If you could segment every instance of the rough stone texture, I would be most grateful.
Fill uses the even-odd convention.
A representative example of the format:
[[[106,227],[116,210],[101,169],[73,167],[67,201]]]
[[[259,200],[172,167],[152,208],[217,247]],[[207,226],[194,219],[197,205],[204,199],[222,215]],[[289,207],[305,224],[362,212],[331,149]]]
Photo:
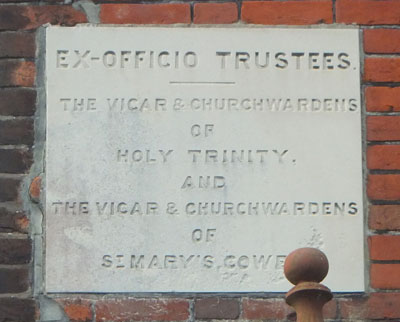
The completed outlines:
[[[16,264],[26,264],[30,262],[31,258],[31,251],[32,247],[30,239],[10,239],[2,238],[0,241],[0,264],[5,264],[9,265]]]
[[[189,301],[182,299],[109,299],[96,302],[96,322],[103,322],[112,320],[114,322],[145,321],[183,321],[188,319],[189,315]]]
[[[362,226],[362,189],[360,104],[354,101],[355,111],[347,103],[344,111],[333,111],[333,107],[311,106],[313,97],[359,97],[359,73],[357,67],[325,73],[308,69],[307,62],[300,71],[292,61],[285,71],[273,65],[267,71],[255,66],[235,68],[235,56],[227,57],[226,77],[216,50],[268,51],[272,46],[288,51],[306,51],[309,46],[304,39],[313,44],[313,50],[323,52],[332,49],[333,44],[358,61],[358,30],[284,29],[247,28],[238,30],[230,28],[118,28],[119,38],[115,40],[115,29],[105,27],[95,28],[89,26],[76,28],[50,28],[46,29],[48,60],[47,122],[46,169],[46,290],[50,292],[246,292],[286,291],[290,287],[282,274],[282,263],[288,251],[306,243],[323,245],[331,257],[331,288],[337,291],[358,291],[364,289]],[[113,41],[114,51],[125,50],[127,43],[146,43],[147,48],[174,50],[187,41],[200,62],[193,73],[188,67],[177,72],[147,65],[145,60],[136,73],[130,71],[136,64],[132,55],[126,68],[105,68],[103,61],[91,63],[94,72],[89,73],[83,68],[56,70],[56,51],[60,38],[65,40],[62,47],[74,56],[74,48],[87,48],[88,38],[99,56],[108,51],[107,40]],[[270,112],[265,100],[262,111],[249,111],[243,106],[255,102],[250,98],[233,112],[226,104],[224,110],[196,110],[190,104],[194,97],[238,98],[256,97],[266,89],[271,97],[292,97],[305,97],[308,111]],[[165,111],[140,112],[108,106],[111,97],[132,91],[131,84],[135,84],[135,91],[145,93],[151,102],[163,94]],[[61,105],[59,97],[70,97],[86,91],[96,98],[96,111],[72,111],[71,104]],[[199,117],[212,120],[217,132],[212,137],[200,139],[189,133],[193,123]],[[198,200],[208,202],[211,230],[204,230],[203,237],[213,239],[214,231],[218,231],[216,242],[197,242],[197,227],[204,227],[203,216],[199,214]],[[228,184],[211,187],[197,186],[205,171],[215,171]],[[248,161],[248,150],[240,162],[234,160],[238,145],[243,149],[269,148],[264,159],[259,155]],[[149,199],[157,203],[155,214],[141,215],[138,206],[144,210]],[[174,110],[177,92],[183,97],[184,112]],[[175,202],[180,215],[171,217],[167,210],[169,202]],[[297,226],[296,234],[288,238],[280,233],[289,226]],[[137,159],[139,149],[147,149],[153,160]],[[352,247],[338,247],[338,238],[330,233],[340,229],[342,246],[352,243]],[[216,159],[208,160],[206,149],[215,147]],[[165,145],[172,154],[164,160],[159,152]],[[302,86],[296,81],[287,82],[292,73],[303,79]],[[222,210],[226,201],[232,203],[232,211]],[[170,80],[197,80],[191,85]],[[190,173],[189,179],[198,182],[190,185],[183,183]],[[276,157],[281,148],[287,157]],[[185,264],[186,256],[190,257],[190,269]],[[223,219],[229,211],[233,220]],[[116,216],[108,216],[112,206]],[[204,84],[203,80],[213,80],[212,84]],[[227,149],[225,162],[222,149]],[[195,146],[197,154],[189,154]],[[112,94],[103,88],[113,88]],[[80,268],[84,258],[85,270]]]
[[[397,24],[400,23],[400,2],[396,0],[378,0],[380,1],[372,0],[336,0],[336,21],[339,23],[355,23],[363,25]]]
[[[365,59],[364,68],[364,75],[363,79],[367,82],[400,82],[400,58],[396,57],[395,58],[377,57],[369,57]]]
[[[368,197],[373,200],[395,200],[400,199],[400,174],[387,174],[385,175],[371,174],[368,176],[367,193]]]
[[[204,298],[195,300],[194,309],[194,314],[196,319],[236,319],[239,317],[240,313],[239,301],[237,299],[217,298]]]
[[[0,176],[0,202],[12,201],[16,201],[18,199],[19,195],[18,195],[20,183],[21,183],[21,179],[9,178],[1,178]]]
[[[377,230],[400,230],[400,205],[371,205],[369,211],[369,228]]]
[[[182,3],[166,3],[164,4],[102,4],[100,11],[100,19],[101,23],[128,24],[162,24],[185,23],[190,23],[190,5]]]
[[[242,21],[247,23],[262,24],[285,25],[304,25],[324,23],[332,23],[333,19],[332,8],[332,2],[324,0],[317,0],[313,1],[243,1],[242,6]]]
[[[367,166],[369,169],[394,170],[400,169],[400,145],[375,145],[367,147]]]
[[[26,173],[32,163],[32,153],[30,150],[14,149],[0,149],[0,172],[5,173]]]
[[[35,300],[31,299],[7,298],[0,298],[0,321],[5,322],[34,322],[36,319],[36,309]]]
[[[55,299],[63,308],[66,314],[70,320],[70,322],[91,322],[93,318],[92,307],[91,309],[92,302],[91,300],[76,298],[78,299],[69,298],[65,299],[61,298],[59,299]]]
[[[370,260],[400,260],[400,236],[396,235],[397,236],[385,235],[377,235],[373,236],[369,236],[368,240],[370,255]]]
[[[194,11],[193,22],[197,24],[224,24],[233,23],[238,20],[238,11],[237,4],[232,2],[225,3],[194,3]]]
[[[12,120],[8,120],[0,121],[0,145],[18,145],[23,144],[28,145],[32,145],[34,137],[33,130],[33,119],[14,119]]]
[[[9,58],[30,58],[35,56],[35,51],[36,47],[35,42],[35,33],[11,32],[4,32],[0,34],[0,57]]]
[[[20,293],[24,292],[28,289],[30,284],[29,275],[29,268],[0,268],[0,280],[2,281],[0,284],[0,293]]]
[[[44,5],[38,6],[26,6],[4,5],[0,7],[0,30],[28,30],[35,29],[44,24],[49,23],[56,25],[63,25],[70,26],[79,23],[87,22],[86,16],[81,12],[76,10],[70,6],[62,6],[54,5],[48,6]]]
[[[395,141],[400,140],[400,116],[367,116],[367,141]]]
[[[366,88],[365,95],[367,111],[374,112],[396,112],[400,111],[400,87],[373,87],[371,86]]]
[[[35,80],[35,74],[36,72],[34,63],[29,61],[11,60],[0,60],[0,86],[16,86],[33,87]],[[1,5],[0,8],[1,11]]]
[[[385,54],[400,53],[400,29],[364,29],[364,52],[369,53]]]

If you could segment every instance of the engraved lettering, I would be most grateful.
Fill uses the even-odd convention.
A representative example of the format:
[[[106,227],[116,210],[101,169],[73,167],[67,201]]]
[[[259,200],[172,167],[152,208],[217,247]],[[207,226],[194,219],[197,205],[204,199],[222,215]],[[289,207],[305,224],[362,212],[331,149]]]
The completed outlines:
[[[104,53],[103,58],[103,63],[105,67],[110,68],[115,67],[117,63],[117,57],[115,52],[113,51],[108,51]]]
[[[102,265],[103,267],[107,267],[108,268],[112,266],[112,256],[110,255],[104,255],[103,257],[103,261]]]
[[[144,255],[140,255],[136,260],[136,256],[135,255],[131,255],[131,261],[130,268],[141,269],[145,268],[144,267]]]
[[[69,50],[57,50],[56,61],[56,67],[58,68],[62,68],[67,69],[69,66],[70,65],[66,62],[67,58],[68,53],[69,55]]]
[[[89,64],[86,61],[88,54],[89,56],[90,50],[86,50],[82,55],[79,50],[76,50],[74,51],[76,55],[78,60],[77,61],[73,66],[73,68],[77,68],[82,65],[83,68],[89,68]]]
[[[245,52],[238,52],[236,53],[235,68],[238,69],[239,69],[241,64],[247,69],[251,68],[250,67],[248,61],[250,60],[250,56],[249,53]]]
[[[226,60],[225,62],[226,57],[231,55],[231,53],[229,52],[218,52],[217,50],[216,54],[218,58],[219,56],[221,59],[221,69],[225,69],[226,65]]]

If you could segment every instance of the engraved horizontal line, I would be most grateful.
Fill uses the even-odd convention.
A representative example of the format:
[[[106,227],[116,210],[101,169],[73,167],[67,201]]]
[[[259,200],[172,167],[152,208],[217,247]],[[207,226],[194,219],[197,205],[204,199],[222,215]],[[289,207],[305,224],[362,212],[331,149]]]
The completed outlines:
[[[175,85],[215,85],[235,85],[236,83],[237,82],[229,81],[171,81],[168,83]]]

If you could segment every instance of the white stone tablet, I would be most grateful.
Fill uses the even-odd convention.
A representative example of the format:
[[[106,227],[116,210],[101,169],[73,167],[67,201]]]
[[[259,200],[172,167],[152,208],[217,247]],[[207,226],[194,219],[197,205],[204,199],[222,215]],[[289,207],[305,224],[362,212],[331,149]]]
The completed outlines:
[[[74,28],[50,27],[46,28],[46,80],[47,122],[46,137],[45,286],[47,292],[287,292],[291,286],[283,276],[283,263],[289,252],[300,247],[316,247],[325,252],[330,262],[330,271],[324,283],[334,291],[364,291],[362,157],[359,46],[358,29],[305,29],[157,27],[107,27],[79,26]]]

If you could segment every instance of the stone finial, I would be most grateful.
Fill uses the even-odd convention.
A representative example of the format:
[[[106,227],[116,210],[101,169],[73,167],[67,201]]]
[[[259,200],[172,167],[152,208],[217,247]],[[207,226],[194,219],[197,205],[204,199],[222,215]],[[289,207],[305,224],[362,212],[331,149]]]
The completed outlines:
[[[324,253],[317,249],[313,248],[301,248],[290,253],[286,259],[284,266],[284,272],[287,279],[295,285],[286,295],[286,302],[290,305],[295,308],[298,322],[323,322],[322,308],[326,302],[332,299],[332,293],[326,286],[319,284],[326,276],[328,272],[329,266],[328,260]]]
[[[286,259],[284,266],[284,273],[286,277],[292,284],[296,285],[300,282],[314,282],[318,283],[322,281],[327,275],[329,269],[329,265],[328,260],[325,254],[321,251],[315,248],[301,248],[290,253]]]

